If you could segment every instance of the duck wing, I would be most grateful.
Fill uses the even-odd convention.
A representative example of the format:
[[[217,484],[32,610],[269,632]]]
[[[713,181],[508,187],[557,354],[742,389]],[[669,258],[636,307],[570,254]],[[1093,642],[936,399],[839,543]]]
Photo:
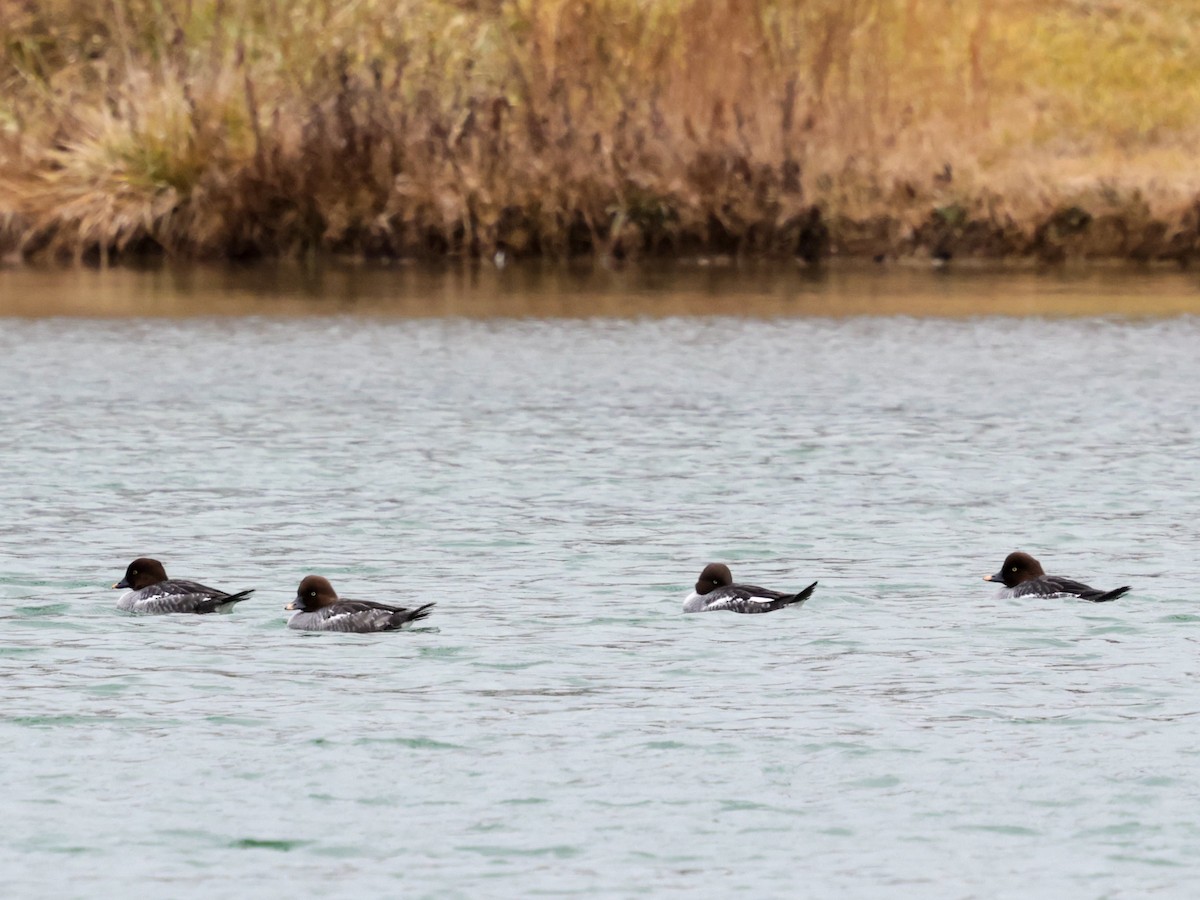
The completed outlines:
[[[321,630],[353,632],[362,633],[396,630],[411,622],[427,617],[434,604],[430,603],[415,609],[410,609],[369,601],[345,599],[316,611],[321,618]]]
[[[1014,597],[1028,595],[1050,596],[1059,595],[1073,595],[1092,602],[1108,602],[1123,596],[1130,588],[1126,586],[1109,591],[1094,588],[1084,583],[1068,578],[1060,576],[1043,575],[1020,584],[1012,589]]]
[[[725,610],[747,614],[763,613],[802,603],[811,595],[818,582],[814,582],[806,588],[796,593],[788,594],[751,585],[733,585],[717,589],[705,597],[712,597],[702,611],[718,611]]]

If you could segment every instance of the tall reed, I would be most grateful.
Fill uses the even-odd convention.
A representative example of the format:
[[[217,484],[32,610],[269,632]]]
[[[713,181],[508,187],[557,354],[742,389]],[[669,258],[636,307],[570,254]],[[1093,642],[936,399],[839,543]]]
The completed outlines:
[[[87,257],[149,251],[193,258],[336,252],[383,256],[531,254],[761,253],[815,258],[828,253],[930,252],[955,241],[995,254],[1068,246],[1080,219],[1051,220],[1079,207],[1090,223],[1108,213],[1185,230],[1195,188],[1186,156],[1197,131],[1199,45],[1196,4],[1034,3],[1029,0],[429,0],[293,0],[43,0],[0,5],[0,244],[28,255]],[[1128,253],[1129,234],[1105,245]]]

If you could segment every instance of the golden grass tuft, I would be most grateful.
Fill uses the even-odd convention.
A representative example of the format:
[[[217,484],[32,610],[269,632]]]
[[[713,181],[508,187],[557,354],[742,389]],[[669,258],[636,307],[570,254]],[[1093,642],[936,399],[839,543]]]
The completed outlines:
[[[261,3],[254,0],[25,0],[0,5],[0,242],[26,255],[107,259],[114,253],[164,252],[175,256],[220,258],[332,252],[382,256],[541,254],[755,253],[816,259],[828,254],[1106,255],[1187,259],[1199,244],[1191,151],[1200,130],[1200,2],[953,0],[460,0]]]

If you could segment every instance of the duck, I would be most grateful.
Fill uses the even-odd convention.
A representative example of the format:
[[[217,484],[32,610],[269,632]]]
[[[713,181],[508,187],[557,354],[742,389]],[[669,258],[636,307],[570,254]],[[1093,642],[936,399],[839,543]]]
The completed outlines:
[[[684,613],[704,612],[724,610],[748,614],[769,612],[789,606],[802,604],[812,593],[819,582],[814,582],[799,592],[785,593],[755,586],[734,584],[730,569],[723,563],[709,563],[701,572],[693,593],[686,598],[683,608]]]
[[[230,612],[234,606],[254,593],[254,588],[232,594],[188,580],[169,579],[162,563],[155,559],[142,557],[136,559],[128,565],[123,579],[113,585],[112,589],[125,589],[126,593],[118,599],[117,606],[120,610],[141,614],[193,613],[198,614]]]
[[[435,603],[431,603],[412,609],[387,605],[375,602],[340,598],[327,578],[317,575],[307,575],[299,584],[295,599],[284,608],[293,612],[288,622],[288,628],[311,631],[327,631],[369,633],[398,630],[428,616]]]
[[[999,572],[992,575],[985,575],[982,580],[1004,584],[1005,590],[1001,592],[1003,597],[1016,597],[1028,595],[1052,596],[1059,595],[1072,595],[1091,602],[1106,602],[1118,599],[1130,590],[1130,585],[1110,590],[1098,589],[1066,577],[1047,575],[1038,560],[1027,553],[1018,551],[1008,554]]]

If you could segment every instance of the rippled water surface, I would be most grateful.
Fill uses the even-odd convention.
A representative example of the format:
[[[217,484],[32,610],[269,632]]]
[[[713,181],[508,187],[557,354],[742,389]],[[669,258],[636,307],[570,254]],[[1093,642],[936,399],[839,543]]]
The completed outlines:
[[[972,301],[1003,296],[1003,282],[939,281],[931,289],[955,316],[831,316],[887,297],[887,280],[761,292],[758,308],[732,282],[708,284],[697,307],[666,293],[640,318],[625,295],[596,300],[605,317],[506,298],[508,316],[409,316],[429,285],[407,282],[404,314],[264,296],[259,317],[171,309],[171,317],[39,318],[78,301],[52,290],[0,324],[0,772],[1,866],[8,896],[491,896],[760,896],[1081,897],[1188,896],[1200,891],[1200,697],[1197,693],[1200,319],[1159,313],[1196,302],[1191,284],[1127,283],[1119,303],[1104,278],[1075,284],[1021,276],[1019,295],[1069,307],[1070,318],[969,316]],[[283,608],[308,572],[325,573],[344,595],[408,604],[437,601],[426,628],[375,637],[289,632]],[[227,617],[125,617],[108,588],[135,555],[158,556],[172,575],[258,593]],[[681,602],[703,564],[726,560],[740,579],[785,589],[821,581],[805,607],[762,616],[680,615]],[[980,577],[1018,547],[1036,554],[1052,572],[1132,592],[1111,605],[998,596]],[[0,287],[30,291],[38,273],[8,274]]]

